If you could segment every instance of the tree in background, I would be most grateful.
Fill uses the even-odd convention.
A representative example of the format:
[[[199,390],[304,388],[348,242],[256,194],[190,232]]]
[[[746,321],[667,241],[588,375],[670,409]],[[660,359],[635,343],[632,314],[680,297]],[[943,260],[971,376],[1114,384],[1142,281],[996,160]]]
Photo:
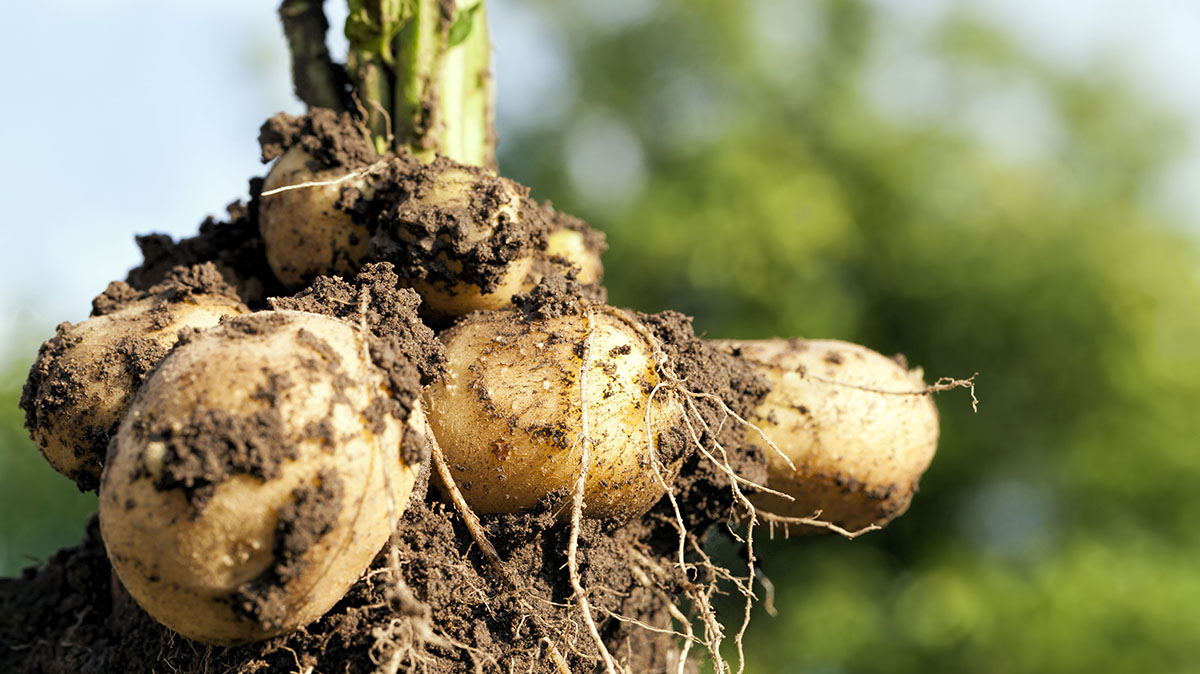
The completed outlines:
[[[974,416],[963,394],[944,394],[942,447],[909,514],[886,530],[852,541],[795,538],[770,544],[764,569],[776,586],[779,617],[755,616],[748,651],[755,671],[937,672],[1182,671],[1200,661],[1199,536],[1190,524],[1199,513],[1200,361],[1200,264],[1195,238],[1155,212],[1147,195],[1179,145],[1179,129],[1118,79],[1064,72],[1030,55],[990,28],[961,15],[905,44],[873,3],[859,2],[663,0],[608,23],[584,12],[590,3],[530,2],[567,56],[561,114],[511,126],[500,147],[503,170],[608,232],[612,302],[648,311],[671,307],[696,315],[696,327],[714,337],[839,336],[887,352],[902,351],[931,376],[980,374],[981,411]],[[92,500],[66,493],[59,477],[27,468],[40,460],[21,429],[16,397],[31,353],[3,381],[0,512],[31,515],[1,518],[0,560],[11,574],[23,564],[18,552],[74,539]]]
[[[778,590],[779,617],[757,616],[747,648],[757,671],[933,672],[1180,671],[1200,661],[1200,540],[1192,523],[1200,508],[1200,309],[1196,239],[1154,211],[1148,195],[1180,143],[1180,129],[1118,78],[1065,72],[1028,54],[994,29],[958,14],[924,37],[903,36],[870,2],[709,2],[660,2],[655,11],[628,25],[599,27],[556,3],[544,3],[569,49],[575,96],[557,126],[521,129],[501,139],[501,162],[506,171],[609,233],[608,284],[613,302],[649,311],[673,307],[695,315],[697,329],[715,337],[838,336],[887,352],[902,351],[932,377],[978,373],[982,407],[976,416],[962,394],[942,394],[942,447],[910,512],[885,531],[854,540],[776,540],[764,567]],[[581,147],[610,164],[597,183],[583,183],[575,167]]]

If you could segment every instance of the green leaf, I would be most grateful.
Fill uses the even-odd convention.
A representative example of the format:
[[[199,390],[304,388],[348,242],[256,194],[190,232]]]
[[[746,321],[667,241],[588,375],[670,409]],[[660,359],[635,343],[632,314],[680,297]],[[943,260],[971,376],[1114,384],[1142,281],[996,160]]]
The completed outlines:
[[[454,22],[450,28],[448,38],[448,47],[452,48],[464,42],[470,34],[472,29],[475,16],[482,7],[484,3],[480,2],[470,8],[460,11]]]

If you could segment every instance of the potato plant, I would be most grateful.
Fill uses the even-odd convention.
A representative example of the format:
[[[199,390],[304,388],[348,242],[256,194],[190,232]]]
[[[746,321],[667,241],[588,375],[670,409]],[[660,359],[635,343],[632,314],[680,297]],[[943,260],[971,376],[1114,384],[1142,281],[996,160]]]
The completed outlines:
[[[289,0],[280,8],[293,53],[297,92],[311,108],[305,116],[276,115],[261,130],[262,159],[275,162],[228,225],[207,225],[194,239],[143,245],[148,260],[98,299],[93,319],[59,329],[33,368],[23,401],[31,432],[54,467],[100,494],[98,534],[84,543],[114,572],[106,611],[118,611],[125,596],[174,635],[227,648],[216,659],[234,672],[279,666],[284,651],[301,667],[423,671],[690,671],[692,648],[704,647],[720,673],[732,670],[721,649],[729,631],[713,606],[714,595],[731,590],[745,596],[747,622],[759,579],[753,532],[765,520],[858,534],[903,512],[937,444],[937,415],[920,374],[856,345],[824,341],[704,342],[681,313],[639,314],[607,305],[602,280],[604,237],[496,172],[483,4],[407,0],[397,6],[350,0],[348,61],[335,65],[325,49],[322,5]],[[746,560],[745,575],[716,565],[703,548],[718,523],[735,530]],[[211,666],[168,639],[163,650],[195,672]],[[119,650],[134,639],[119,635],[95,648]],[[91,374],[86,363],[126,363]]]

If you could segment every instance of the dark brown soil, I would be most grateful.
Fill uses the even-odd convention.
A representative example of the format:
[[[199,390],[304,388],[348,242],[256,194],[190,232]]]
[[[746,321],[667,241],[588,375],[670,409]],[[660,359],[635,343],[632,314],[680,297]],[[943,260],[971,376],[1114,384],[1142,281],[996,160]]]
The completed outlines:
[[[528,189],[482,168],[461,165],[443,156],[429,164],[400,165],[382,178],[372,199],[360,202],[352,213],[374,233],[371,244],[371,255],[374,259],[392,262],[401,278],[451,287],[461,282],[477,286],[485,292],[494,290],[510,263],[544,248],[551,224],[548,214],[530,198]],[[469,174],[474,186],[463,186],[470,193],[465,203],[431,203],[428,199],[440,176],[447,171]],[[478,223],[496,223],[492,235],[477,241],[472,238]],[[511,217],[502,208],[514,197],[520,202],[517,217]]]
[[[44,566],[27,569],[20,578],[0,580],[0,671],[87,674],[106,672],[301,672],[344,673],[375,672],[396,656],[400,671],[459,672],[558,672],[546,653],[545,638],[552,639],[572,672],[597,671],[596,650],[571,607],[571,591],[564,570],[567,533],[548,509],[528,514],[484,519],[490,538],[521,586],[517,592],[503,588],[480,555],[454,509],[442,503],[415,501],[406,511],[395,537],[404,583],[399,589],[389,578],[388,554],[381,554],[371,571],[328,614],[299,632],[244,646],[224,648],[190,642],[156,623],[122,590],[111,571],[94,518],[81,545],[58,552]],[[581,573],[602,634],[613,656],[635,672],[673,672],[679,648],[675,640],[614,618],[614,614],[664,628],[671,624],[664,603],[632,575],[631,547],[659,558],[650,532],[636,524],[612,531],[591,521],[581,535]],[[679,587],[650,571],[659,589],[673,598]]]
[[[689,391],[714,395],[721,403],[708,396],[693,399],[696,409],[704,420],[704,424],[693,424],[701,442],[715,458],[725,461],[737,475],[757,484],[766,484],[766,459],[761,450],[743,441],[745,429],[727,416],[722,403],[743,418],[748,418],[769,390],[770,385],[745,362],[715,348],[693,334],[691,317],[672,311],[652,315],[640,314],[640,318],[662,342],[670,368]],[[686,506],[681,513],[689,531],[705,531],[712,525],[726,520],[736,509],[730,478],[709,459],[695,451],[686,459],[675,486]],[[692,446],[694,442],[680,429],[674,429],[671,438],[665,438],[664,444]],[[673,510],[666,501],[660,501],[650,514],[661,518],[672,517]]]
[[[269,162],[281,156],[290,148],[298,146],[312,156],[317,165],[310,167],[316,170],[330,168],[342,168],[353,170],[366,166],[378,160],[379,156],[365,134],[359,131],[349,113],[338,114],[326,109],[315,109],[309,113],[298,117],[279,112],[261,126],[259,140],[263,163]]]
[[[129,286],[142,291],[164,280],[176,266],[186,266],[211,262],[228,284],[236,288],[241,299],[252,309],[264,308],[268,297],[283,294],[283,287],[275,278],[266,260],[264,244],[259,233],[256,215],[255,197],[248,206],[237,201],[228,207],[228,222],[220,222],[210,216],[201,224],[197,235],[176,242],[165,234],[152,234],[135,237],[145,262],[130,271],[126,280]],[[261,179],[253,179],[250,186],[251,194],[254,198],[261,190]]]

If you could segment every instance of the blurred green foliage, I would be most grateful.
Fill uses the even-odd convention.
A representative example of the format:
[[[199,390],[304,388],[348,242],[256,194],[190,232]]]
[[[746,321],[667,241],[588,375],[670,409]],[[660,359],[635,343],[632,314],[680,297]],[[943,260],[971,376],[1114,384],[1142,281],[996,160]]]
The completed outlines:
[[[0,372],[0,577],[16,575],[24,567],[43,561],[56,549],[75,543],[81,538],[87,515],[95,510],[96,499],[94,495],[80,493],[70,481],[53,470],[33,444],[24,427],[24,416],[18,407],[22,387],[37,350],[36,343],[30,339],[19,339],[24,348],[16,354],[0,354],[6,364]]]
[[[920,34],[885,15],[884,2],[773,0],[660,0],[651,12],[627,22],[597,22],[591,4],[528,0],[557,35],[571,80],[565,114],[546,123],[509,128],[500,149],[504,170],[565,210],[584,216],[609,235],[607,284],[614,303],[646,310],[677,309],[695,315],[697,329],[715,337],[811,336],[850,339],[887,353],[902,351],[931,378],[979,373],[979,414],[963,392],[940,394],[943,434],[939,453],[909,513],[886,530],[855,540],[758,538],[765,569],[777,588],[778,618],[757,610],[745,644],[750,672],[1200,672],[1200,535],[1191,523],[1200,511],[1200,251],[1194,234],[1158,214],[1149,195],[1180,145],[1182,129],[1116,74],[1066,71],[1031,55],[1009,37],[967,15],[955,14]],[[76,539],[91,503],[41,463],[22,430],[15,403],[32,348],[23,362],[9,368],[0,393],[0,573],[13,574],[26,560]],[[571,163],[580,146],[595,151],[594,178],[622,188],[594,193]],[[596,132],[635,143],[587,143]]]
[[[959,12],[918,35],[877,2],[662,0],[647,17],[615,28],[582,15],[583,2],[538,4],[564,34],[576,95],[559,124],[510,131],[501,144],[503,170],[609,233],[606,282],[613,302],[644,310],[679,309],[695,316],[697,329],[715,337],[809,336],[846,338],[888,353],[903,352],[930,377],[979,375],[979,414],[962,391],[939,395],[943,434],[940,450],[909,513],[886,530],[856,540],[796,539],[760,544],[778,594],[779,617],[757,611],[747,639],[748,672],[1200,672],[1200,537],[1192,523],[1200,510],[1200,259],[1195,236],[1157,214],[1149,195],[1180,145],[1182,129],[1110,69],[1071,73],[1035,57],[1003,33]],[[625,193],[595,195],[572,169],[570,151],[590,145],[579,135],[616,127],[635,140],[646,180]],[[599,143],[597,181],[611,181],[603,165],[629,170],[628,148]]]

